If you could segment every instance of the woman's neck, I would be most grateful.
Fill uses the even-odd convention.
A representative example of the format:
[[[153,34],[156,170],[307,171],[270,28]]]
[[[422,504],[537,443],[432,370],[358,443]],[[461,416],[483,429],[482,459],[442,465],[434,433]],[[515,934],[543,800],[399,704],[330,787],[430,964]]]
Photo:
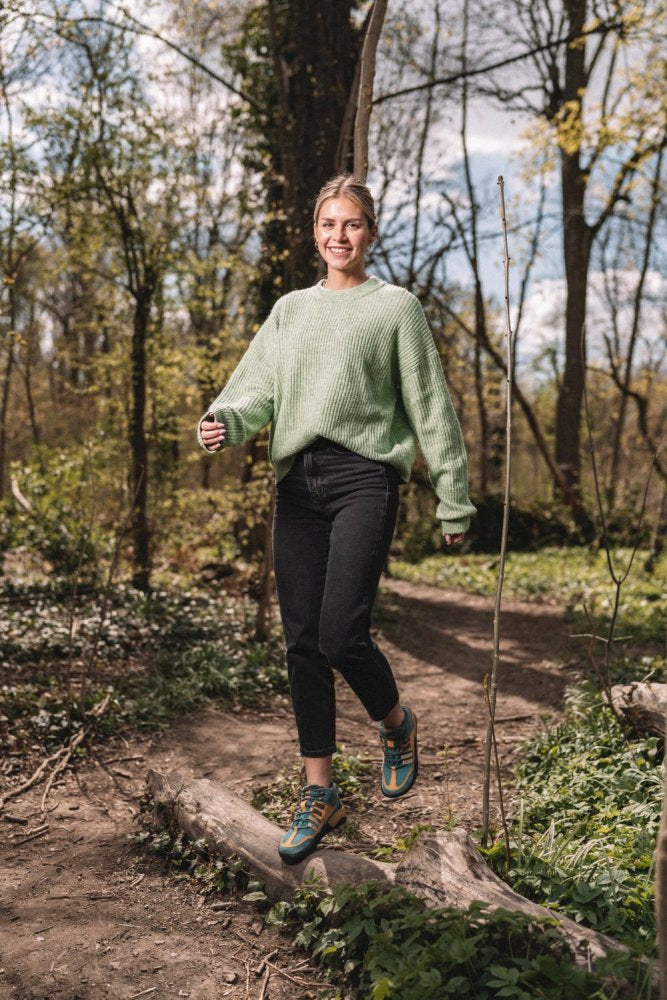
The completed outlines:
[[[368,276],[363,270],[361,273],[347,274],[336,271],[328,272],[323,282],[323,287],[332,291],[343,290],[351,288],[363,283],[368,280]]]

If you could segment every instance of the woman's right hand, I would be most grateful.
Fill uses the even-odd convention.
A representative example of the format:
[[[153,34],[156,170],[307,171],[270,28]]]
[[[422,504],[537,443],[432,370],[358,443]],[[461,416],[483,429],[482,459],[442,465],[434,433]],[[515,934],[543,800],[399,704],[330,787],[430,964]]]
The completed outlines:
[[[225,426],[222,422],[217,422],[213,414],[209,413],[200,423],[200,427],[201,437],[207,450],[212,451],[220,450],[225,437]]]

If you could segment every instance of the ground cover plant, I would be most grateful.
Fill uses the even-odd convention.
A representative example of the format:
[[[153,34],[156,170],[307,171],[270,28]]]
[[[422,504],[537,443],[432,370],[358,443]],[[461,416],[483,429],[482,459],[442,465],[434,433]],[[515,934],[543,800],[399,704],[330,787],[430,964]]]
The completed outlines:
[[[653,953],[655,936],[653,899],[654,853],[662,800],[662,748],[655,737],[639,738],[626,734],[593,685],[585,683],[569,689],[563,720],[527,742],[518,765],[510,871],[505,871],[503,850],[499,844],[486,854],[499,871],[522,894],[632,945],[637,950]]]
[[[252,805],[270,820],[280,825],[291,818],[298,795],[304,780],[301,768],[297,767],[283,768],[275,778],[256,789]],[[347,751],[344,746],[337,745],[332,761],[332,776],[342,795],[350,802],[354,801],[356,806],[362,788],[362,779],[370,774],[372,769],[370,762],[358,754]]]
[[[589,972],[575,965],[570,951],[556,927],[502,909],[491,913],[478,903],[463,911],[450,908],[429,909],[407,890],[369,884],[361,887],[341,886],[328,893],[306,887],[297,892],[292,902],[276,904],[268,919],[296,932],[295,944],[309,951],[336,981],[343,975],[345,986],[331,992],[336,999],[365,998],[372,1000],[439,1000],[444,997],[468,997],[475,1000],[503,997],[525,1000],[538,996],[552,1000],[606,1000],[624,993],[630,983],[633,997],[649,996],[648,970],[637,965],[630,957],[616,954]]]
[[[286,691],[283,647],[277,624],[264,644],[250,638],[253,607],[245,597],[207,588],[186,591],[166,590],[145,594],[120,584],[109,591],[104,609],[97,592],[82,593],[76,598],[49,588],[8,588],[0,598],[0,747],[18,757],[41,747],[47,751],[62,744],[81,725],[90,709],[108,696],[108,707],[97,725],[98,736],[123,730],[153,728],[207,700],[249,705],[263,704],[273,693]]]

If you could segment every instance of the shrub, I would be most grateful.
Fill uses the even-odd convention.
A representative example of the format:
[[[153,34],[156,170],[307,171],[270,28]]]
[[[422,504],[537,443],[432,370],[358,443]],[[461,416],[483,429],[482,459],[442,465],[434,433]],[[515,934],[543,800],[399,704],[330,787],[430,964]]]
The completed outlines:
[[[310,952],[339,983],[342,977],[345,985],[334,996],[367,1000],[441,1000],[450,997],[490,1000],[499,996],[521,1000],[540,997],[550,1000],[591,1000],[616,995],[612,982],[617,975],[635,977],[633,961],[616,955],[602,968],[589,973],[574,964],[570,949],[555,925],[501,910],[490,912],[479,902],[462,911],[451,908],[430,909],[405,889],[370,884],[356,887],[338,886],[331,894],[307,887],[297,891],[292,903],[278,903],[268,916],[271,922],[298,930],[294,943]],[[602,972],[612,977],[606,983]]]
[[[662,802],[662,765],[658,742],[655,738],[629,739],[592,685],[584,684],[569,690],[563,722],[528,741],[517,770],[518,782],[516,793],[521,802],[513,839],[512,863],[507,878],[518,892],[541,903],[554,906],[576,920],[637,945],[652,948],[655,932],[653,901],[653,858]],[[502,873],[502,849],[499,844],[488,855]]]

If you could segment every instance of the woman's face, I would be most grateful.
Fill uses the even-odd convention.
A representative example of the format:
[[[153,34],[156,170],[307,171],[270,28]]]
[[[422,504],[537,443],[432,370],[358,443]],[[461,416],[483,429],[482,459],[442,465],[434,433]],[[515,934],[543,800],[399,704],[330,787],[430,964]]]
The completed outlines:
[[[377,226],[369,227],[368,220],[359,206],[350,199],[343,196],[328,198],[322,204],[313,230],[320,254],[330,270],[352,275],[362,275],[364,270],[364,262],[366,251],[377,235]]]

